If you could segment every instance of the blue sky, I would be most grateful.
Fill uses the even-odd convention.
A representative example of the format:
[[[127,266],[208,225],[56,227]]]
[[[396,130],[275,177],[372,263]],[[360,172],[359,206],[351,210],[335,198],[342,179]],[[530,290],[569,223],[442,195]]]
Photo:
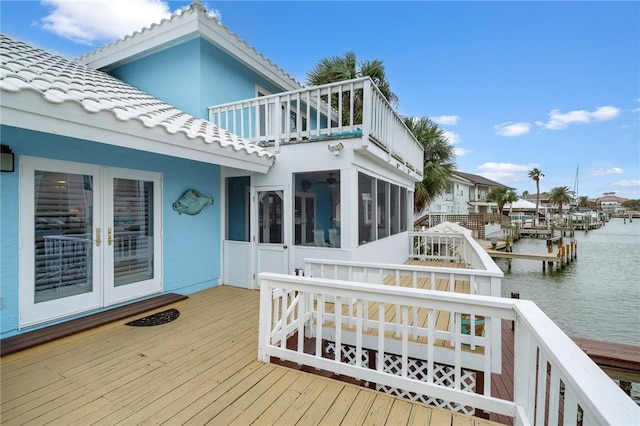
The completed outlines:
[[[519,194],[526,190],[535,194],[535,183],[526,176],[535,166],[545,174],[540,184],[542,192],[561,185],[574,189],[579,167],[578,194],[595,198],[606,192],[616,192],[617,196],[640,199],[640,2],[546,2],[464,2],[460,1],[424,2],[287,2],[203,1],[209,12],[219,15],[220,21],[257,50],[300,81],[319,59],[354,51],[359,59],[379,59],[384,62],[391,86],[400,99],[398,112],[402,115],[427,116],[439,122],[456,148],[458,170],[481,175],[515,188]],[[2,33],[72,58],[161,20],[191,1],[128,0],[89,1],[0,1]]]

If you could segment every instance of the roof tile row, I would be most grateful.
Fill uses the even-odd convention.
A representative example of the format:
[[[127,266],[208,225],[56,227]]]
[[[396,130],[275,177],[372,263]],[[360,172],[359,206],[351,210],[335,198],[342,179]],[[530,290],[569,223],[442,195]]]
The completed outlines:
[[[123,121],[137,121],[149,128],[161,127],[169,134],[181,133],[191,139],[200,139],[207,144],[217,144],[260,157],[272,158],[273,154],[205,120],[194,117],[152,96],[105,73],[34,47],[0,34],[0,89],[7,92],[34,91],[42,95],[44,99],[53,104],[72,102],[78,103],[87,113],[110,112],[117,119]]]

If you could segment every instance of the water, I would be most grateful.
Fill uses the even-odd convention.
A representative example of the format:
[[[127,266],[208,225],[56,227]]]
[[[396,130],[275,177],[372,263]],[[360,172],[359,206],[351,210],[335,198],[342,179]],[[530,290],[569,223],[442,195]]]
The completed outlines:
[[[542,271],[542,261],[513,259],[511,270],[507,269],[507,259],[496,259],[497,263],[505,274],[502,284],[502,295],[509,298],[512,292],[520,293],[520,298],[534,301],[567,335],[640,346],[640,219],[626,220],[615,218],[599,229],[575,232],[578,258],[558,271]],[[513,252],[537,253],[546,252],[546,240],[524,238],[514,243]],[[632,397],[640,404],[640,384],[633,383]],[[572,239],[565,237],[565,244]]]

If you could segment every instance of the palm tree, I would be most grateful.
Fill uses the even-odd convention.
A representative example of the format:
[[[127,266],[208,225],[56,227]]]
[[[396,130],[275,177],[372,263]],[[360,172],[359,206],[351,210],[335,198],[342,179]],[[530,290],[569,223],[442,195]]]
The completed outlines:
[[[354,52],[347,52],[342,56],[336,56],[329,58],[322,58],[307,74],[307,84],[316,86],[348,80],[361,77],[369,77],[394,109],[398,104],[398,97],[391,91],[382,60],[367,60],[358,62]],[[362,124],[363,96],[362,90],[355,90],[353,100],[353,114],[354,124]],[[349,92],[344,92],[342,98],[342,108],[345,113],[342,118],[343,125],[349,124],[351,96]],[[339,95],[335,94],[331,100],[332,106],[337,109]]]
[[[324,58],[320,59],[313,69],[307,72],[307,83],[311,85],[315,86],[369,76],[374,83],[389,102],[390,104],[395,105],[398,103],[398,97],[391,91],[389,82],[386,76],[385,69],[382,61],[376,59],[371,61],[367,60],[357,62],[355,52],[347,52],[342,56],[336,56],[329,58]]]
[[[439,128],[437,124],[427,117],[420,118],[412,117],[403,117],[404,123],[413,134],[424,149],[423,180],[417,183],[414,194],[414,212],[420,212],[435,197],[445,192],[449,186],[451,176],[456,168],[454,147],[449,141],[443,129]]]
[[[589,205],[589,197],[587,196],[579,196],[577,200],[577,203],[578,207],[588,207]]]
[[[497,203],[500,214],[502,215],[504,206],[505,204],[510,203],[517,201],[518,197],[514,190],[504,186],[500,186],[492,189],[487,196],[487,201],[493,202]]]
[[[528,177],[532,179],[536,182],[536,206],[535,211],[534,226],[537,226],[538,222],[538,214],[539,206],[540,190],[539,185],[540,179],[545,176],[537,167],[528,172]]]
[[[523,199],[526,199],[529,195],[529,191],[525,190],[524,190],[521,195]]]
[[[573,191],[570,190],[568,186],[553,187],[550,192],[549,201],[552,205],[558,205],[558,216],[561,220],[562,216],[562,210],[564,204],[570,204],[573,199]]]

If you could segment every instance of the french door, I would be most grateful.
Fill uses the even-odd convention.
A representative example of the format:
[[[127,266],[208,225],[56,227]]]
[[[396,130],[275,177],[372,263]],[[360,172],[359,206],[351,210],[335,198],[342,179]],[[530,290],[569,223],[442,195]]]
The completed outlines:
[[[20,195],[20,231],[22,243],[20,249],[20,325],[23,327],[126,301],[161,291],[161,228],[160,193],[161,175],[157,173],[27,157],[21,159]]]

